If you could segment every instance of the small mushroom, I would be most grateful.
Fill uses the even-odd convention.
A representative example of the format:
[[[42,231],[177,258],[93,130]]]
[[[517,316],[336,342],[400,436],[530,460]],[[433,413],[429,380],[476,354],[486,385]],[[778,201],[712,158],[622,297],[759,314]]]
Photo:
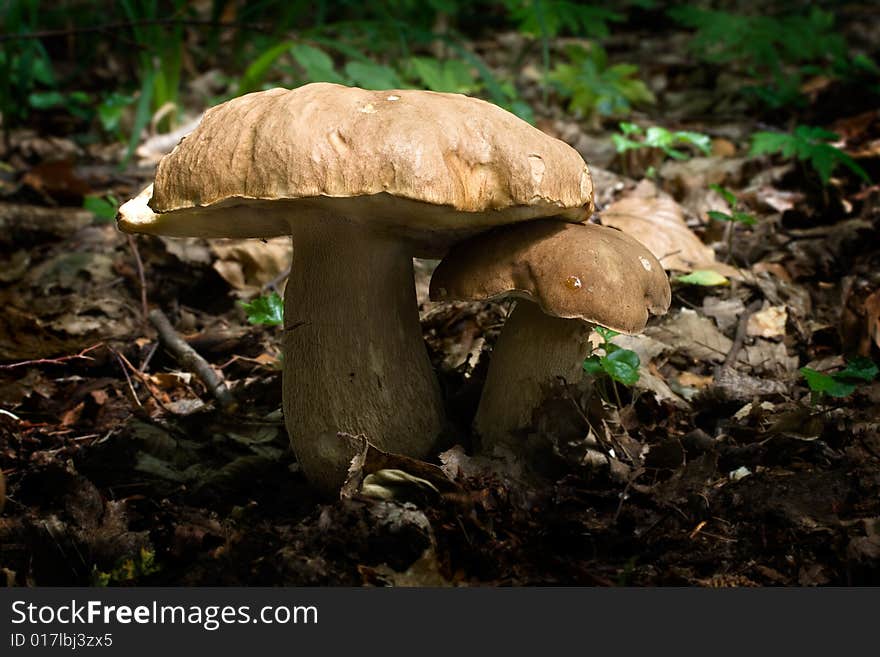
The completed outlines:
[[[436,269],[430,283],[431,300],[494,300],[512,296],[518,300],[495,346],[473,427],[488,451],[530,425],[533,411],[541,404],[545,388],[562,378],[572,384],[584,377],[583,362],[590,350],[588,339],[591,325],[599,325],[627,334],[642,332],[650,314],[665,314],[672,298],[667,276],[657,259],[635,239],[615,229],[591,224],[571,224],[553,220],[537,220],[490,231],[454,246]]]
[[[276,89],[246,95],[208,110],[198,128],[159,163],[154,185],[121,207],[117,224],[122,231],[178,236],[215,237],[293,236],[294,256],[285,294],[283,401],[285,420],[292,446],[306,476],[326,493],[339,489],[357,447],[346,436],[363,434],[380,449],[422,459],[432,448],[444,422],[442,401],[421,335],[413,277],[412,256],[441,257],[451,244],[497,226],[553,215],[564,221],[582,221],[592,209],[592,184],[587,166],[575,150],[492,104],[465,96],[412,90],[372,91],[318,82],[292,90]]]

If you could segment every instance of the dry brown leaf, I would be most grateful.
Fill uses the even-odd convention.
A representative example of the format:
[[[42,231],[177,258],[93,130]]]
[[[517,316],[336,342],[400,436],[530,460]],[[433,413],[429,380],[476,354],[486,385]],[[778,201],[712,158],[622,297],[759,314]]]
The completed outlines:
[[[184,263],[198,265],[206,265],[211,263],[211,253],[205,240],[200,238],[183,238],[177,237],[171,238],[159,236],[168,253],[174,256]]]
[[[742,278],[735,268],[716,261],[713,250],[702,242],[686,225],[681,206],[670,198],[657,197],[651,198],[629,196],[610,205],[601,214],[602,223],[620,230],[634,237],[646,246],[660,261],[667,270],[690,272],[697,269],[710,269],[730,278]]]
[[[785,328],[787,320],[787,310],[785,306],[768,306],[750,315],[747,324],[747,335],[755,337],[772,338],[780,337],[785,335]]]
[[[645,332],[651,337],[667,344],[672,350],[686,355],[695,361],[720,363],[725,360],[733,345],[732,340],[721,333],[712,321],[687,308],[683,308],[678,312],[666,318],[658,325],[648,327]],[[756,338],[752,344],[744,345],[738,354],[737,363],[750,366],[755,372],[764,372],[775,374],[796,370],[798,363],[797,357],[789,356],[783,343]]]
[[[679,385],[699,389],[705,388],[714,382],[714,376],[696,374],[688,371],[684,371],[679,375],[678,380]]]
[[[702,312],[703,314],[714,319],[720,330],[727,332],[735,327],[738,323],[739,317],[745,310],[745,306],[740,298],[722,299],[715,296],[708,296],[703,299]]]
[[[696,361],[723,362],[732,346],[732,341],[720,332],[711,320],[698,314],[690,309],[684,308],[656,326],[649,326],[644,332],[649,336],[663,342],[679,353],[683,353]]]
[[[276,280],[290,265],[292,253],[290,239],[286,237],[279,237],[266,240],[213,240],[210,247],[213,254],[219,259],[212,266],[232,287],[235,294],[240,297],[247,298],[260,294],[266,285]]]

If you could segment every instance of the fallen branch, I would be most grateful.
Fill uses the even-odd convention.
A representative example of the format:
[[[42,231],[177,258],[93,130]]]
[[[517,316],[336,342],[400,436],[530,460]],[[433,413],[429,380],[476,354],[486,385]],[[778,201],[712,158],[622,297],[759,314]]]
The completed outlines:
[[[161,310],[155,309],[149,312],[149,319],[158,331],[161,342],[175,355],[183,366],[197,375],[210,392],[225,409],[230,410],[234,409],[237,404],[229,389],[208,362],[177,334],[167,318]]]
[[[74,355],[70,355],[51,359],[39,359],[23,361],[4,365],[0,365],[0,369],[11,369],[23,366],[45,364],[60,364],[75,359],[94,360],[92,357],[84,355],[104,345],[104,343],[99,343],[89,347]]]

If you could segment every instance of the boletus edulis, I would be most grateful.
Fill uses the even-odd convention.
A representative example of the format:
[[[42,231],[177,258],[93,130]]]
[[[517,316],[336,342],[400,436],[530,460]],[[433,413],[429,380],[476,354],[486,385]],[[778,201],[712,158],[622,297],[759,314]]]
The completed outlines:
[[[541,404],[546,388],[561,379],[574,384],[584,376],[583,363],[590,352],[588,338],[592,324],[629,334],[642,332],[650,314],[664,314],[670,305],[671,291],[667,276],[655,256],[637,240],[613,228],[590,224],[574,224],[548,219],[499,228],[460,243],[453,247],[436,269],[430,283],[431,300],[480,300],[517,298],[516,306],[507,320],[493,352],[474,423],[485,450],[491,452],[495,444],[515,440],[518,432],[529,426],[534,410]]]
[[[292,236],[292,268],[285,290],[283,410],[293,449],[307,478],[323,491],[334,492],[344,480],[355,447],[344,436],[362,434],[379,448],[421,459],[430,452],[444,424],[443,403],[420,333],[411,257],[441,257],[450,245],[494,227],[549,216],[572,222],[584,221],[592,209],[592,185],[588,168],[576,151],[493,104],[461,95],[409,90],[373,91],[317,82],[293,90],[275,89],[242,96],[210,109],[199,126],[159,163],[153,186],[120,208],[117,224],[122,231],[207,238]]]

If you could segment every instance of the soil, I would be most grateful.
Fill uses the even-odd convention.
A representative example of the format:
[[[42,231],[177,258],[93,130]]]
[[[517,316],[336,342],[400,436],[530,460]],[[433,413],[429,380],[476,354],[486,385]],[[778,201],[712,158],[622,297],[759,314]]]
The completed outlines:
[[[12,132],[0,172],[0,478],[0,579],[10,585],[428,585],[767,586],[880,585],[880,381],[865,374],[846,396],[811,392],[801,367],[833,374],[853,362],[880,362],[880,188],[840,168],[826,186],[808,168],[779,158],[748,158],[748,135],[770,119],[736,106],[685,56],[654,57],[676,37],[635,32],[610,51],[662,77],[660,103],[634,118],[644,123],[700,131],[713,137],[713,154],[677,162],[653,150],[620,156],[607,148],[616,125],[578,122],[551,96],[545,106],[535,92],[537,126],[577,147],[593,167],[598,221],[612,223],[612,204],[628,198],[653,217],[663,202],[681,215],[677,250],[709,244],[709,268],[726,274],[726,286],[695,286],[673,281],[673,306],[665,317],[652,319],[644,337],[618,342],[641,356],[640,382],[630,388],[607,380],[555,386],[511,448],[486,455],[470,428],[493,346],[511,306],[506,303],[430,303],[424,295],[434,262],[415,262],[425,341],[444,392],[450,423],[421,485],[401,487],[392,501],[365,497],[354,484],[338,499],[320,498],[309,488],[290,450],[280,411],[279,327],[250,324],[239,301],[282,286],[286,244],[232,244],[123,235],[110,222],[82,209],[83,197],[110,193],[124,201],[151,179],[154,162],[118,167],[124,149],[115,144],[77,145],[67,133],[37,126]],[[832,102],[839,89],[819,86],[801,122],[825,126],[843,135],[839,144],[877,181],[880,177],[880,113],[856,94],[845,108]],[[161,343],[144,309],[162,309],[179,335],[222,375],[237,403],[230,409]],[[731,231],[707,218],[707,209],[728,210],[709,183],[727,186],[758,223]],[[699,104],[712,93],[724,111]],[[405,463],[393,455],[372,455],[384,463]],[[478,47],[495,53],[503,40]]]

